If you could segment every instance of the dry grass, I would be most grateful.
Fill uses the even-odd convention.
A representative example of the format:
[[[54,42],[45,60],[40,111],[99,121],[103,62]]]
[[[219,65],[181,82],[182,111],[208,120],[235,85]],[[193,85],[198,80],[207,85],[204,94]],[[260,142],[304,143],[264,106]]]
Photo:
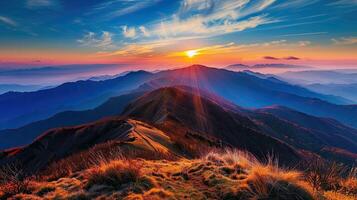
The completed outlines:
[[[224,194],[223,198],[228,199],[294,199],[299,200],[304,199],[308,200],[313,199],[313,195],[302,179],[302,174],[299,172],[291,170],[285,170],[278,167],[277,162],[272,159],[268,159],[267,163],[264,164],[258,161],[255,157],[248,153],[239,151],[227,151],[223,153],[209,153],[204,159],[218,163],[225,167],[221,167],[225,173],[230,175],[231,178],[238,179],[238,184],[233,184],[231,188]]]
[[[137,158],[142,158],[146,159],[155,160],[159,159],[174,160],[178,158],[168,154],[163,154],[159,152],[149,152],[131,149],[126,149],[121,147],[120,143],[113,141],[109,141],[95,146],[89,149],[67,157],[61,160],[53,162],[52,164],[39,174],[40,180],[57,180],[60,178],[69,176],[74,173],[88,169],[92,167],[109,163],[114,160],[128,159]]]
[[[142,175],[140,169],[140,165],[136,162],[131,161],[127,160],[117,160],[107,164],[103,164],[99,166],[89,170],[87,176],[88,181],[86,187],[89,188],[95,185],[101,185],[110,186],[116,188],[120,188],[123,184],[133,183],[137,182]]]
[[[22,168],[19,164],[15,163],[14,163],[7,165],[0,168],[0,199],[5,199],[16,194],[23,193],[28,193],[30,189],[30,183],[32,178],[28,177],[26,173],[22,170]]]
[[[254,199],[279,199],[308,200],[315,199],[319,200],[356,199],[357,178],[354,170],[333,181],[338,183],[338,188],[333,190],[327,190],[328,187],[321,188],[317,191],[309,181],[304,172],[280,168],[273,159],[269,159],[264,163],[258,161],[255,157],[248,153],[234,150],[220,151],[215,150],[198,159],[163,160],[129,159],[116,155],[111,159],[99,157],[87,162],[92,164],[82,171],[72,172],[64,178],[50,181],[40,180],[32,185],[33,188],[28,191],[21,191],[13,197],[20,199],[125,199]],[[334,174],[328,177],[335,177]]]

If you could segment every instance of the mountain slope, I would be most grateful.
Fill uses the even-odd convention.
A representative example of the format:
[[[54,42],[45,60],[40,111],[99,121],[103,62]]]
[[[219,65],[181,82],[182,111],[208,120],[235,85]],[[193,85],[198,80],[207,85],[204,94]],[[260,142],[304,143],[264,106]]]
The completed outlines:
[[[136,88],[151,77],[152,74],[144,71],[139,71],[130,73],[124,76],[109,80],[103,81],[80,81],[64,84],[54,88],[32,92],[26,92],[22,93],[18,92],[11,92],[1,95],[0,96],[0,110],[2,111],[0,114],[0,129],[20,127],[22,125],[46,118],[56,113],[67,110],[89,109],[97,106],[104,102],[112,96],[117,96],[125,92]]]
[[[62,128],[53,129],[48,131],[39,137],[31,144],[25,147],[12,150],[3,151],[0,155],[0,165],[16,162],[21,164],[24,170],[31,173],[42,170],[52,162],[80,152],[85,151],[92,147],[106,148],[110,151],[117,147],[122,151],[128,153],[138,151],[143,151],[148,154],[153,154],[157,153],[164,154],[175,154],[174,144],[165,133],[145,123],[129,119],[125,120],[118,118],[112,118],[84,125]]]
[[[154,78],[146,84],[158,88],[167,86],[184,85],[197,88],[208,91],[224,98],[242,107],[264,107],[272,105],[282,105],[311,115],[323,117],[328,117],[336,119],[348,125],[357,127],[357,106],[353,105],[339,105],[331,103],[329,101],[337,103],[346,103],[345,100],[331,96],[326,96],[315,93],[303,88],[279,81],[268,79],[262,79],[252,75],[242,72],[233,72],[221,69],[209,68],[202,66],[191,66],[191,67],[174,70],[163,71],[155,75],[155,80]]]
[[[104,117],[116,116],[120,114],[128,103],[143,94],[142,92],[134,92],[109,99],[109,100],[94,109],[81,111],[67,111],[59,113],[47,119],[34,122],[19,128],[15,129],[0,130],[0,150],[3,149],[21,146],[29,144],[37,137],[46,130],[59,127],[78,125],[98,120]]]
[[[139,98],[128,106],[123,113],[126,116],[152,123],[169,134],[176,138],[182,138],[197,137],[220,144],[245,149],[261,158],[274,151],[283,162],[292,161],[299,159],[298,154],[289,146],[260,132],[256,131],[254,123],[250,119],[235,112],[232,112],[221,107],[217,104],[198,95],[190,93],[178,88],[171,87],[169,88],[162,88],[149,93]]]
[[[259,100],[253,101],[256,97],[262,97],[262,95],[258,96],[261,93],[271,96],[275,94],[289,94],[302,97],[317,98],[339,104],[349,103],[345,99],[333,96],[323,95],[310,91],[304,88],[281,81],[265,79],[242,72],[234,72],[222,69],[212,68],[200,65],[193,65],[188,67],[179,69],[163,71],[155,74],[155,78],[159,78],[168,79],[172,84],[179,85],[188,85],[192,87],[198,87],[201,89],[217,93],[219,95],[225,97],[227,96],[232,98],[226,98],[231,100],[235,98],[236,103],[241,106],[260,106],[269,103],[269,100],[265,103]],[[247,94],[249,99],[244,99],[242,94]]]

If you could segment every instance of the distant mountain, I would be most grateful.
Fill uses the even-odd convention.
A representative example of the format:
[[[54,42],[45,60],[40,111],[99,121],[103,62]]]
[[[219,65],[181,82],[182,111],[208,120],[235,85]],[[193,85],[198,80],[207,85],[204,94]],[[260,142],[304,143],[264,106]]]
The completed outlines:
[[[161,72],[155,75],[155,79],[147,83],[148,85],[159,87],[177,85],[187,85],[193,87],[197,87],[203,90],[207,90],[236,104],[245,107],[263,107],[273,105],[282,105],[313,115],[317,116],[335,118],[342,122],[352,126],[357,126],[356,114],[357,112],[357,106],[337,105],[338,104],[352,103],[353,102],[334,96],[327,96],[312,92],[304,88],[286,83],[276,79],[262,79],[243,72],[234,72],[226,70],[212,68],[208,68],[203,66],[191,66],[191,67]]]
[[[272,64],[257,64],[250,67],[255,68],[281,68],[285,69],[294,68],[311,68],[308,66],[294,65],[290,64],[274,63]]]
[[[346,84],[357,83],[357,73],[350,73],[342,72],[331,70],[317,70],[311,71],[310,69],[310,71],[288,72],[283,73],[278,75],[282,80],[286,80],[293,83],[303,84],[304,85],[321,83],[319,84]]]
[[[249,69],[250,66],[249,65],[241,64],[232,64],[234,65],[230,65],[224,68],[225,69],[235,71],[240,71]]]
[[[0,84],[0,95],[4,93],[12,91],[15,92],[26,92],[35,91],[44,88],[44,86],[38,85],[27,85],[9,84]]]
[[[132,72],[124,76],[102,81],[81,81],[63,84],[57,87],[36,92],[22,93],[9,93],[0,95],[0,125],[0,129],[15,128],[38,120],[45,119],[59,112],[70,110],[81,110],[93,108],[101,104],[111,97],[119,95],[139,87],[148,86],[152,88],[158,88],[166,86],[171,86],[184,85],[206,91],[222,97],[238,105],[245,107],[263,107],[277,104],[285,106],[317,116],[322,116],[335,118],[347,124],[354,126],[357,124],[354,106],[340,106],[335,104],[347,104],[354,103],[344,98],[329,95],[325,95],[314,92],[298,86],[289,84],[273,77],[262,78],[243,72],[234,72],[222,69],[210,68],[203,66],[197,65],[179,69],[161,71],[153,74],[146,71]],[[329,112],[333,110],[336,112]]]
[[[17,68],[13,69],[9,68],[4,70],[0,70],[0,83],[4,83],[19,84],[25,85],[29,83],[37,85],[58,85],[66,82],[79,80],[86,79],[95,75],[101,74],[105,74],[108,72],[112,72],[123,71],[119,69],[126,66],[125,65],[113,64],[74,64],[72,65],[50,66],[42,66],[30,68]]]
[[[270,64],[257,64],[253,65],[237,64],[230,65],[224,68],[225,69],[233,71],[251,70],[256,69],[272,68],[279,69],[305,69],[310,68],[309,66],[305,66],[288,64],[277,63],[274,63]]]
[[[69,126],[78,125],[98,120],[105,117],[118,116],[123,110],[127,105],[130,102],[144,93],[142,92],[135,92],[133,93],[127,94],[116,97],[113,97],[101,105],[95,108],[90,110],[78,111],[67,111],[61,112],[47,119],[37,121],[16,129],[12,129],[0,130],[0,150],[15,147],[31,144],[30,143],[41,134],[46,131],[53,128],[65,127]]]
[[[81,81],[66,83],[54,88],[47,89],[34,92],[11,92],[0,95],[0,129],[14,128],[22,126],[31,122],[47,118],[53,114],[67,110],[81,110],[93,108],[104,102],[111,97],[119,95],[136,88],[151,77],[152,73],[141,71],[136,72],[132,72],[124,76],[113,79],[102,81]]]
[[[128,75],[126,74],[130,73],[130,71],[127,71],[120,73],[116,75],[109,75],[95,76],[88,79],[88,80],[95,81],[102,81],[111,79],[118,78],[118,77]]]
[[[326,94],[328,95],[332,94],[336,95],[349,99],[354,100],[352,101],[357,102],[357,83],[352,83],[350,84],[316,84],[306,85],[305,87],[311,90],[322,94]]]
[[[286,82],[281,81],[275,78],[269,78],[263,79],[254,75],[242,72],[234,72],[222,69],[211,68],[200,65],[195,65],[188,67],[179,69],[163,71],[154,75],[152,83],[160,85],[160,81],[164,84],[183,85],[187,85],[193,87],[197,87],[201,89],[215,93],[218,95],[230,100],[240,106],[255,107],[265,106],[275,104],[268,101],[262,101],[254,95],[263,96],[264,92],[267,96],[262,98],[271,97],[266,93],[279,93],[296,95],[302,97],[318,98],[324,100],[339,104],[347,104],[352,102],[339,97],[319,94],[298,86],[289,84]],[[234,100],[235,96],[240,97]],[[243,96],[248,99],[242,98]]]

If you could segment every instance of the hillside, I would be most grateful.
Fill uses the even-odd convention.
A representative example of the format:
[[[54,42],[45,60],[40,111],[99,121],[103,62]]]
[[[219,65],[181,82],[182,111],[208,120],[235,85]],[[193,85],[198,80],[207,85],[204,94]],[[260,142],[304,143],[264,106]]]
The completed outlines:
[[[202,97],[198,94],[191,93],[175,87],[162,88],[149,93],[139,98],[132,103],[124,110],[123,115],[150,123],[169,133],[178,140],[183,141],[187,144],[189,138],[206,138],[207,142],[212,143],[212,141],[221,145],[226,145],[247,150],[255,155],[259,157],[263,157],[273,150],[284,163],[286,161],[293,162],[299,159],[298,153],[292,148],[280,141],[268,136],[262,132],[257,131],[257,127],[254,122],[245,116],[238,113],[225,109],[218,104],[214,102]],[[191,151],[195,153],[199,151],[200,145],[204,140],[199,143],[190,145]]]
[[[3,152],[0,155],[0,165],[4,165],[14,163],[20,163],[23,170],[29,173],[33,173],[42,170],[52,162],[59,160],[82,151],[86,151],[92,148],[98,148],[105,149],[109,151],[116,147],[120,148],[120,151],[131,153],[137,151],[137,153],[154,154],[175,155],[176,150],[169,136],[163,132],[151,126],[141,122],[129,119],[125,120],[118,118],[111,118],[79,126],[54,129],[50,130],[39,137],[31,144],[25,147]]]
[[[34,122],[24,126],[16,129],[12,129],[0,130],[0,150],[15,147],[17,147],[29,144],[41,134],[46,131],[53,128],[57,128],[78,125],[98,120],[102,118],[114,116],[118,116],[122,112],[129,102],[142,95],[144,92],[132,92],[134,93],[125,94],[117,97],[113,97],[101,105],[93,109],[80,111],[66,111],[58,113],[50,117],[50,118]]]

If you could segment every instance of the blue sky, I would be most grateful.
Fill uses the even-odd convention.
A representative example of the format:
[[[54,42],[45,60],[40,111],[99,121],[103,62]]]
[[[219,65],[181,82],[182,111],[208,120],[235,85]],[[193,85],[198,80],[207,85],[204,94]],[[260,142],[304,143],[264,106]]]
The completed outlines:
[[[238,61],[252,61],[269,56],[278,58],[290,56],[303,57],[305,61],[317,60],[321,63],[327,63],[321,55],[326,55],[336,60],[351,60],[354,65],[354,57],[352,52],[357,50],[357,0],[291,0],[287,1],[279,0],[98,0],[9,0],[0,2],[0,62],[4,63],[21,62],[37,62],[45,64],[94,62],[92,63],[131,63],[141,58],[152,65],[170,63],[183,63],[178,61],[184,50],[196,49],[202,56],[216,54],[224,55],[231,51],[233,55],[219,56],[216,60],[234,62],[234,54]],[[239,53],[243,48],[246,53]],[[268,51],[259,50],[264,48]]]

